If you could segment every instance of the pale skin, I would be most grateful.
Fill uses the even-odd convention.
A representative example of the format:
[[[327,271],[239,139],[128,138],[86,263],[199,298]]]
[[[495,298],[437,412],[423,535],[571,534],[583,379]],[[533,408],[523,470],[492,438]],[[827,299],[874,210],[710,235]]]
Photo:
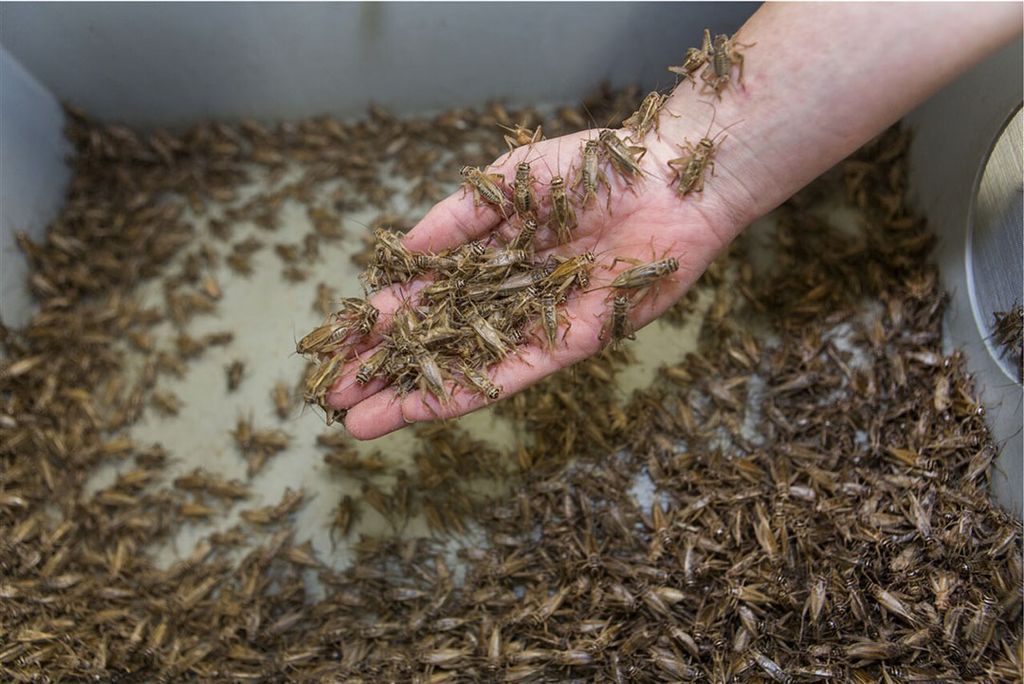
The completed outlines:
[[[657,318],[691,287],[713,259],[751,222],[767,213],[974,64],[1018,36],[1024,19],[1021,3],[791,4],[764,4],[736,34],[746,57],[742,84],[730,83],[720,100],[685,81],[679,84],[665,105],[674,116],[661,115],[660,136],[652,130],[643,141],[648,150],[640,165],[648,175],[631,190],[606,164],[602,166],[611,182],[610,213],[606,207],[605,187],[587,209],[576,208],[579,221],[572,243],[556,248],[556,253],[575,254],[589,250],[597,255],[590,288],[605,285],[633,264],[670,256],[678,258],[681,268],[630,310],[630,321],[637,330]],[[413,422],[460,416],[490,403],[484,397],[449,382],[450,401],[443,405],[418,391],[401,397],[377,379],[361,386],[354,381],[359,361],[351,362],[326,397],[333,407],[348,410],[344,425],[356,439],[374,439]],[[563,310],[570,323],[562,342],[550,349],[542,334],[487,372],[506,397],[602,349],[610,340],[600,337],[612,309],[607,289],[572,297]],[[498,232],[506,237],[515,231],[494,208],[474,205],[473,196],[459,191],[437,204],[405,237],[405,245],[415,251],[439,251]],[[577,172],[583,142],[598,135],[591,130],[519,148],[497,160],[487,172],[502,174],[511,188],[517,162],[529,158],[541,190],[556,170],[565,177]],[[715,176],[708,175],[703,192],[679,198],[667,162],[682,155],[680,144],[697,142],[707,131],[715,112],[710,137],[729,127],[716,141]],[[382,313],[374,333],[385,332],[403,293],[389,288],[371,298]],[[538,249],[556,246],[544,229],[537,234]]]

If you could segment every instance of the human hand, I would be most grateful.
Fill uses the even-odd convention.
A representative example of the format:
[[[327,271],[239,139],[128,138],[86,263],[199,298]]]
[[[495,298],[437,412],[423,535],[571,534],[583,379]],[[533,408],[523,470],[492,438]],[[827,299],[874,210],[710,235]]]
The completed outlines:
[[[694,282],[714,256],[748,223],[774,208],[958,74],[1020,34],[1020,4],[994,2],[985,6],[939,3],[922,10],[915,5],[886,7],[882,22],[877,8],[855,3],[815,6],[812,12],[799,4],[765,3],[741,29],[743,43],[758,46],[745,62],[742,85],[736,82],[708,108],[697,88],[677,87],[660,118],[660,138],[653,130],[643,141],[648,150],[641,164],[647,175],[629,191],[622,180],[603,163],[611,184],[610,212],[605,205],[605,188],[587,208],[576,207],[579,223],[570,244],[555,246],[550,234],[539,233],[536,247],[563,255],[592,250],[597,257],[589,291],[572,295],[564,310],[573,324],[555,349],[532,341],[488,371],[505,397],[599,350],[609,339],[599,336],[610,311],[609,289],[598,289],[633,264],[620,262],[608,269],[617,256],[647,262],[672,255],[681,267],[633,304],[629,319],[635,328],[642,327],[668,308]],[[348,410],[345,423],[353,437],[368,439],[388,433],[411,421],[457,416],[483,406],[486,400],[462,388],[451,388],[451,400],[442,407],[435,398],[415,391],[401,398],[377,380],[360,387],[354,380],[360,361],[349,361],[326,398],[330,406]],[[497,232],[507,237],[514,231],[491,206],[474,207],[472,196],[460,191],[436,205],[405,238],[405,246],[416,251],[437,251]],[[498,160],[488,171],[504,175],[508,187],[519,160],[530,159],[540,194],[554,170],[568,179],[578,171],[581,142],[599,132],[588,131],[520,148]],[[679,197],[669,182],[668,160],[681,155],[677,145],[709,134],[717,141],[715,174],[702,193]],[[378,292],[371,300],[382,312],[368,354],[413,284]],[[885,44],[890,50],[863,50],[866,44]],[[712,117],[729,130],[727,138],[711,123]],[[540,221],[551,207],[542,199]],[[957,39],[958,50],[949,50],[951,36]]]
[[[677,194],[668,160],[680,156],[680,150],[668,140],[682,141],[677,122],[668,123],[664,114],[661,135],[651,132],[645,141],[648,149],[640,164],[646,175],[629,186],[605,161],[600,165],[611,187],[600,186],[598,197],[581,207],[582,188],[571,190],[579,171],[581,150],[585,141],[599,135],[595,129],[518,148],[497,160],[486,172],[502,175],[510,189],[518,161],[529,161],[537,184],[540,226],[533,245],[539,258],[551,253],[570,257],[590,250],[596,257],[588,290],[571,295],[562,312],[570,322],[559,329],[559,342],[552,349],[537,336],[527,336],[527,343],[487,371],[493,382],[501,388],[504,399],[556,371],[596,353],[610,341],[606,329],[611,312],[612,290],[605,287],[621,272],[635,265],[674,256],[680,268],[633,301],[628,318],[633,329],[646,325],[670,307],[694,283],[714,257],[739,230],[734,216],[714,192],[692,193],[684,198]],[[384,435],[411,422],[459,416],[490,403],[478,393],[449,384],[450,401],[442,404],[433,395],[418,390],[403,396],[377,378],[362,386],[354,379],[361,361],[354,359],[347,364],[326,398],[331,407],[347,410],[345,425],[356,438],[369,439]],[[405,247],[418,252],[439,252],[496,233],[506,243],[519,229],[519,220],[508,221],[491,205],[474,206],[473,194],[460,190],[436,205],[404,238]],[[551,206],[546,190],[553,174],[565,178],[579,223],[568,243],[560,245],[546,225]],[[393,286],[374,294],[370,301],[381,311],[374,340],[387,329],[397,307],[418,285]],[[693,143],[704,133],[691,122],[687,130],[694,132]],[[364,359],[374,351],[372,346],[360,355]]]

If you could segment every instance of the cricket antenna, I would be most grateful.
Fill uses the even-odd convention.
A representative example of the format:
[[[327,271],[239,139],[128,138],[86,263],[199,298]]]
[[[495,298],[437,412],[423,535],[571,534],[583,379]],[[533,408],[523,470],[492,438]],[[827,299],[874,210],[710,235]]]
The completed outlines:
[[[289,356],[299,355],[298,349],[299,345],[298,343],[299,341],[296,337],[295,322],[293,318],[291,322],[292,327],[292,331],[293,341],[295,349]]]
[[[557,175],[561,175],[560,168],[560,149],[561,145],[559,137],[556,144],[556,166],[554,172],[551,168],[546,159],[546,155],[542,155],[539,157],[543,162],[548,173],[548,182]]]
[[[708,137],[716,119],[717,115],[717,109],[712,102],[701,100],[698,101],[711,107],[713,111],[712,119],[708,126],[707,130],[704,136],[705,140]],[[721,129],[711,140],[714,141],[718,139],[718,137],[733,127],[745,121],[745,119],[741,119]]]
[[[745,118],[735,122],[721,129],[712,140],[717,140],[719,136],[720,136],[727,131],[745,121]]]
[[[708,106],[712,109],[712,118],[709,124],[706,132],[703,137],[707,138],[710,133],[711,128],[712,128],[717,116],[717,107],[710,101],[699,100],[697,101]]]
[[[581,105],[583,108],[592,125],[589,130],[594,128],[598,128],[595,118],[592,113],[589,109],[585,101],[581,101]]]

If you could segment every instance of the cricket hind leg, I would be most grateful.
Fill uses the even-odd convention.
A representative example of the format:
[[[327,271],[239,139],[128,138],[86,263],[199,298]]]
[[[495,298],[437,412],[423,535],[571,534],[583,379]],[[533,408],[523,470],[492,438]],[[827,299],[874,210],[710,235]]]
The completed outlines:
[[[666,112],[670,116],[674,118],[681,118],[683,115],[673,113],[667,104],[662,107],[662,111]],[[660,116],[656,117],[654,126],[655,128],[656,134],[660,135]],[[660,137],[658,138],[660,141]]]
[[[612,193],[612,186],[606,174],[602,170],[598,176],[598,189],[603,184],[607,192],[606,209],[608,216],[613,216],[613,213],[611,209]],[[627,185],[632,191],[633,189],[631,185],[627,180]]]
[[[483,202],[477,189],[468,183],[464,183],[462,188],[463,192],[461,199],[465,199],[468,193],[472,193],[474,208],[479,208]]]
[[[567,314],[560,314],[561,318],[566,322],[566,326],[564,331],[561,336],[561,340],[564,345],[568,346],[566,339],[572,327],[572,321]]]
[[[415,392],[419,402],[426,410],[428,417],[420,419],[410,418],[406,411],[405,400],[410,397],[411,393],[398,397],[400,413],[405,424],[410,425],[426,420],[439,420],[443,419],[436,409],[426,400],[429,392],[425,387],[421,386]]]
[[[701,78],[704,83],[700,91],[701,95],[709,94],[709,89],[721,102],[722,96],[722,91],[725,85],[729,81],[728,76],[717,76],[714,71],[713,67],[710,66],[702,73]]]
[[[634,307],[645,301],[648,297],[657,298],[661,291],[661,288],[665,281],[671,277],[672,273],[668,273],[648,286],[638,291],[635,297]],[[666,247],[659,257],[655,250],[652,237],[651,243],[652,257],[654,257],[654,261],[663,261],[667,259],[672,249],[671,247]]]
[[[744,65],[745,56],[734,49],[731,53],[732,63],[738,65],[738,74],[737,83],[742,85],[743,81]],[[750,44],[735,43],[734,48],[736,47],[749,48],[754,46],[758,43]]]
[[[613,269],[619,262],[623,262],[632,264],[634,266],[638,266],[644,264],[641,260],[630,257],[623,257],[619,256],[614,258],[612,262],[608,266],[604,267],[608,270]]]

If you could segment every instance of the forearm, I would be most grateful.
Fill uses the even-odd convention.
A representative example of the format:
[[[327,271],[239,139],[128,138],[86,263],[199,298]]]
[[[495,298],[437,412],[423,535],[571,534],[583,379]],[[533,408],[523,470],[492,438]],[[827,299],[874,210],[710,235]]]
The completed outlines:
[[[719,100],[682,82],[668,102],[668,108],[681,118],[663,120],[663,140],[681,143],[684,135],[692,142],[705,133],[712,110],[700,100],[714,103],[715,121],[710,136],[731,125],[716,155],[716,177],[708,180],[705,196],[709,209],[730,215],[730,229],[738,230],[782,202],[955,77],[1021,32],[1022,8],[1020,3],[924,4],[886,4],[864,3],[809,4],[770,3],[763,5],[735,36],[738,42],[757,45],[738,49],[746,55],[742,84],[737,84],[737,71]]]

